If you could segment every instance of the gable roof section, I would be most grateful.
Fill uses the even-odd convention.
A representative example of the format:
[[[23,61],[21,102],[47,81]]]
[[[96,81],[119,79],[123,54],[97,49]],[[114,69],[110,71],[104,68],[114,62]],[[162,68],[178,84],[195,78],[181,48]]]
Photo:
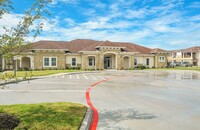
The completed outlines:
[[[128,43],[118,42],[120,45],[121,46],[127,47],[124,49],[129,52],[138,52],[144,54],[150,54],[151,49],[146,47],[131,43]]]
[[[146,47],[131,43],[119,42],[101,41],[103,42],[96,43],[91,46],[88,47],[82,50],[83,51],[95,51],[96,49],[96,47],[106,46],[110,47],[108,46],[117,47],[124,47],[124,50],[128,52],[137,52],[145,54],[149,54],[151,51],[151,49]]]
[[[167,51],[159,48],[155,48],[151,50],[151,53],[155,53],[153,54],[158,53],[167,53]]]
[[[84,50],[84,49],[93,45],[97,45],[99,42],[100,41],[96,41],[87,39],[78,39],[70,41],[67,43],[65,43],[65,48],[68,48],[70,52],[74,53],[78,53],[79,51]],[[90,51],[94,51],[96,50],[92,50]]]

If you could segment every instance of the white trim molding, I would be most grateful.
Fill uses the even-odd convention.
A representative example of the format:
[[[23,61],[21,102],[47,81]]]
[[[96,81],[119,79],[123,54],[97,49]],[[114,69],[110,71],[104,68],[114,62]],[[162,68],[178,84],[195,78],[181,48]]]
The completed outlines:
[[[166,57],[164,56],[159,56],[159,62],[166,62]]]
[[[52,56],[54,57],[50,56],[43,56],[43,68],[44,67],[57,67],[57,61],[58,63],[57,58],[58,57]],[[52,58],[56,58],[56,65],[54,66],[52,66]],[[49,65],[47,66],[45,64],[45,60],[44,59],[47,58],[49,59]]]

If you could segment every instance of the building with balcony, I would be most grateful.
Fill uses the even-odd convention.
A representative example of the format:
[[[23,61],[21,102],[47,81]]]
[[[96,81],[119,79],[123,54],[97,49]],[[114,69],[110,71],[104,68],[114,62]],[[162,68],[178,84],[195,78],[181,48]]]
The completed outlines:
[[[189,62],[195,66],[199,66],[200,68],[200,46],[194,46],[196,47],[185,48],[187,49],[174,50],[169,52],[168,61],[169,62]]]

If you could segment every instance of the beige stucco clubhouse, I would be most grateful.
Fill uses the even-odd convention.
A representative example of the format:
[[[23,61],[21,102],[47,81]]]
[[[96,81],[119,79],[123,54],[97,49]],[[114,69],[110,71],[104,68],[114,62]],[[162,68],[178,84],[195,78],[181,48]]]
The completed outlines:
[[[135,44],[131,43],[116,42],[106,41],[99,41],[83,39],[77,39],[70,41],[66,42],[62,41],[41,41],[35,42],[31,44],[31,49],[25,53],[15,56],[13,59],[17,61],[15,65],[17,69],[21,69],[25,68],[30,69],[62,69],[75,68],[79,68],[83,70],[88,69],[117,69],[119,70],[124,69],[128,69],[136,67],[139,65],[143,65],[150,68],[154,67],[156,68],[167,67],[167,52],[163,50],[159,49],[153,49]],[[3,70],[8,69],[13,69],[12,60],[8,61],[3,58],[1,64]]]

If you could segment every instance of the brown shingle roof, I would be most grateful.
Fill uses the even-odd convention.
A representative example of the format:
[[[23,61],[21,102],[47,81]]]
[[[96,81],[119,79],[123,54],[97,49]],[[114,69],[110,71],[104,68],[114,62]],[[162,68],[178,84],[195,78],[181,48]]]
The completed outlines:
[[[73,53],[78,53],[80,51],[96,51],[98,46],[108,46],[119,47],[123,47],[124,50],[128,52],[138,52],[144,54],[150,54],[152,50],[152,49],[146,47],[131,43],[118,42],[104,41],[98,41],[86,39],[77,39],[68,42],[56,41],[40,41],[33,43],[32,44],[33,49],[64,49],[68,50]]]
[[[77,39],[75,40],[70,41],[67,43],[65,43],[65,48],[68,48],[70,52],[75,53],[79,52],[79,51],[83,50],[88,47],[94,45],[96,45],[100,42],[98,41],[86,39]]]
[[[167,51],[159,48],[155,48],[151,50],[151,53],[167,53]]]
[[[186,49],[175,50],[169,51],[172,52],[196,52],[200,51],[200,46],[193,46],[195,47],[186,48]]]
[[[103,41],[104,42],[99,42],[99,44],[97,43],[84,49],[83,51],[95,51],[96,49],[96,47],[101,46],[106,46],[121,47],[125,47],[125,48],[124,50],[128,52],[138,52],[144,54],[149,54],[151,50],[151,49],[146,47],[131,43],[117,42]]]
[[[37,41],[39,42],[35,42],[31,44],[31,49],[35,50],[38,49],[67,49],[65,46],[65,44],[68,42],[58,41]]]
[[[182,51],[186,52],[195,52],[200,51],[200,46],[195,46],[193,47],[187,48]]]
[[[118,42],[120,45],[121,46],[127,47],[124,49],[129,52],[138,52],[144,54],[150,54],[151,49],[146,47],[131,43],[128,43]]]

